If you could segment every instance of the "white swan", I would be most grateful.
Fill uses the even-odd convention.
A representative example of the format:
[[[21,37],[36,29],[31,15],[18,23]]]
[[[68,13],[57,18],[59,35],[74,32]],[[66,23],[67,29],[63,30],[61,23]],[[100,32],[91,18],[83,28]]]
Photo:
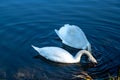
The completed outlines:
[[[76,63],[80,62],[81,56],[84,54],[86,54],[91,62],[96,63],[97,63],[96,59],[91,55],[91,53],[85,50],[82,50],[77,53],[75,57],[73,57],[70,53],[63,49],[58,47],[47,47],[39,48],[32,45],[32,46],[39,54],[47,59],[55,62],[64,63]]]
[[[91,51],[91,46],[84,33],[78,26],[66,24],[58,30],[55,29],[55,31],[64,44],[69,45],[67,46],[73,47],[79,49],[88,49],[86,50]]]

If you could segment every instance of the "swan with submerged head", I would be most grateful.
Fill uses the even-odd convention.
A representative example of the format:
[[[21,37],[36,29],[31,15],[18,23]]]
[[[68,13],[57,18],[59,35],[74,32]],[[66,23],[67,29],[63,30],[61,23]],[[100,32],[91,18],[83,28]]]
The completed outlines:
[[[68,51],[67,51],[61,48],[57,47],[47,47],[39,48],[32,45],[33,48],[42,56],[47,59],[55,62],[64,63],[76,63],[80,62],[81,58],[82,55],[85,54],[86,54],[91,62],[96,63],[97,63],[96,59],[91,55],[91,53],[85,50],[82,50],[78,52],[75,56],[74,58]]]
[[[55,31],[64,44],[69,45],[67,46],[73,47],[79,49],[88,49],[86,50],[91,51],[91,45],[87,39],[83,31],[82,32],[82,28],[81,30],[78,26],[66,24],[58,30],[55,29]]]

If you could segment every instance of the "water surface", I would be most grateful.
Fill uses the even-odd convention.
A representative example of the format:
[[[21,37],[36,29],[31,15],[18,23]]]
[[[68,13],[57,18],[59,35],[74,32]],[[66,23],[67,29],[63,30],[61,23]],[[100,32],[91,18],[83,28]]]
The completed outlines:
[[[13,80],[18,79],[30,79],[53,80],[64,80],[68,79],[68,80],[72,79],[72,75],[73,75],[82,71],[86,71],[92,78],[97,79],[104,79],[108,77],[109,75],[116,76],[117,74],[117,70],[120,66],[120,31],[120,4],[119,0],[101,0],[103,1],[97,0],[62,0],[8,0],[1,0],[0,3],[0,78],[3,79],[9,79]],[[82,60],[80,65],[80,63],[76,64],[68,64],[70,65],[60,64],[54,63],[46,60],[41,57],[35,57],[39,54],[31,47],[31,43],[32,44],[39,47],[50,46],[56,46],[61,47],[68,50],[74,55],[75,55],[76,50],[68,47],[63,45],[58,37],[54,31],[54,29],[58,29],[65,24],[71,24],[78,25],[85,33],[88,39],[92,46],[92,52],[93,56],[97,59],[98,63],[99,64],[95,67],[89,67],[89,64],[84,62],[86,62],[84,58]]]

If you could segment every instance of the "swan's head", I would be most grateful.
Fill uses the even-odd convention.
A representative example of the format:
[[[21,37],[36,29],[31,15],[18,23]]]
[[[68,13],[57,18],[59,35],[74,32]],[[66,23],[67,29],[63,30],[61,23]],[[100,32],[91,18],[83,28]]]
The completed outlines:
[[[96,59],[92,56],[90,56],[89,59],[89,61],[93,63],[95,65],[98,63]]]

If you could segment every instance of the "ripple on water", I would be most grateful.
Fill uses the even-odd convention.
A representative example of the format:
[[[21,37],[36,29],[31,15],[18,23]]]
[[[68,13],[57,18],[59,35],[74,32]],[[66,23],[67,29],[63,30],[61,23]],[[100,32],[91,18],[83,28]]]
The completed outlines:
[[[120,57],[120,45],[119,41],[120,37],[120,30],[119,32],[120,26],[119,20],[120,18],[119,16],[120,12],[120,5],[119,1],[115,0],[116,1],[110,0],[105,0],[101,1],[95,0],[82,1],[74,0],[65,1],[63,0],[59,1],[53,0],[52,1],[46,0],[28,0],[30,1],[24,0],[19,0],[21,1],[16,0],[6,1],[1,0],[0,3],[0,38],[1,36],[0,43],[0,78],[5,79],[18,79],[22,78],[27,79],[50,79],[54,80],[63,79],[72,79],[73,75],[80,72],[85,71],[93,77],[93,78],[102,79],[109,77],[109,75],[113,75],[111,76],[117,75],[117,68],[119,68],[120,63],[119,55]],[[53,63],[44,59],[40,58],[42,57],[35,58],[38,54],[38,53],[32,49],[31,44],[35,45],[39,47],[50,46],[56,46],[64,48],[69,51],[74,55],[79,50],[73,49],[71,48],[62,44],[61,41],[56,34],[55,35],[54,29],[58,29],[65,24],[72,24],[80,26],[80,28],[82,28],[91,44],[92,44],[92,52],[93,56],[97,59],[98,63],[99,64],[95,67],[89,67],[88,63],[83,64],[85,63],[87,58],[85,57],[82,58],[81,64],[71,64],[69,65]]]

